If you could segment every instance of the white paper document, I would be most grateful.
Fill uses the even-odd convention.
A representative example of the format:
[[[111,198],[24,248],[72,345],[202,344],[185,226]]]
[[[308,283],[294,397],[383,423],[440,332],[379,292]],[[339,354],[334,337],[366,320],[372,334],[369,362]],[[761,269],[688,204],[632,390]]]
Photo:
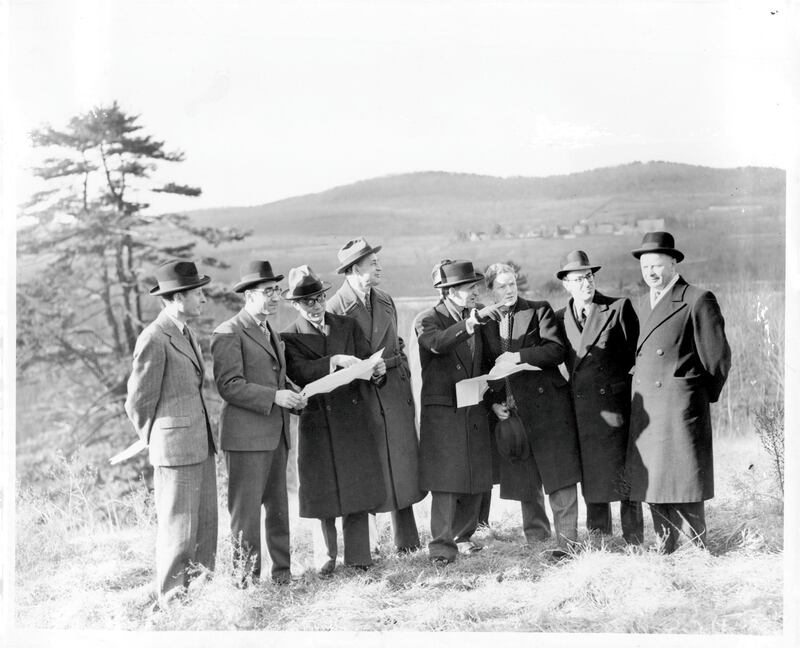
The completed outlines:
[[[464,407],[477,404],[481,401],[484,394],[487,389],[489,381],[501,379],[522,371],[539,371],[541,368],[525,363],[520,364],[508,363],[496,363],[489,373],[476,377],[463,380],[456,383],[456,389],[457,407]]]
[[[110,460],[110,462],[113,466],[136,455],[147,447],[146,443],[140,439],[139,439],[123,451],[115,455]]]
[[[382,348],[369,357],[349,367],[336,371],[306,385],[300,394],[307,398],[317,394],[328,393],[339,387],[349,383],[357,379],[362,379],[367,380],[371,378],[375,366],[380,360],[384,349]]]

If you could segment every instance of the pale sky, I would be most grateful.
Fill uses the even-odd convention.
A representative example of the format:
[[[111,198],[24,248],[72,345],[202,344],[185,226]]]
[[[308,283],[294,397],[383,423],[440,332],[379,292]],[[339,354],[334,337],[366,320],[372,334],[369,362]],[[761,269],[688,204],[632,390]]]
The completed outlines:
[[[202,198],[180,203],[185,208],[259,204],[386,174],[428,170],[477,173],[501,176],[560,174],[640,160],[664,160],[722,167],[765,165],[786,168],[790,152],[786,149],[792,61],[785,32],[790,18],[783,2],[651,1],[417,1],[211,1],[12,0],[8,3],[11,103],[7,115],[7,151],[22,165],[32,162],[24,133],[44,123],[62,127],[71,116],[117,99],[124,110],[140,115],[144,129],[188,157],[166,178],[203,187]],[[20,203],[33,189],[25,171],[15,177],[16,200]]]

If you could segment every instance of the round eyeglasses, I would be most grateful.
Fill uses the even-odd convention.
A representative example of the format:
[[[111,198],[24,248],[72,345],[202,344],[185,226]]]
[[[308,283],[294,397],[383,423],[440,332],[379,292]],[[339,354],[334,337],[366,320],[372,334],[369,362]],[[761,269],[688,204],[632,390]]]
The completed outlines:
[[[570,278],[564,280],[566,281],[576,283],[584,283],[584,282],[589,284],[594,283],[594,277],[592,273],[586,273],[588,274]]]
[[[268,288],[258,289],[254,289],[253,292],[262,293],[265,297],[269,298],[281,292],[281,286],[274,286]]]
[[[323,305],[326,301],[327,297],[325,293],[319,295],[314,297],[302,298],[297,300],[307,307],[312,308],[317,304]]]

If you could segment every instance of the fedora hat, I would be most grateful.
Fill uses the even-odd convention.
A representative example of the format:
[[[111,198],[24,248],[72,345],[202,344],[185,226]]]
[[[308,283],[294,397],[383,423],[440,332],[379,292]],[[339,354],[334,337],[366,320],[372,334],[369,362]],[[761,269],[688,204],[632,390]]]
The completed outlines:
[[[308,265],[303,265],[298,267],[289,269],[288,280],[289,288],[281,293],[282,299],[291,300],[295,300],[308,298],[319,294],[325,292],[330,289],[331,285],[321,280]]]
[[[205,285],[211,281],[210,277],[198,273],[195,263],[184,260],[171,260],[159,266],[154,273],[157,285],[149,291],[152,296],[165,295],[188,290]]]
[[[684,254],[675,248],[674,238],[669,232],[657,231],[655,232],[649,232],[644,235],[641,245],[638,249],[632,251],[632,255],[638,259],[645,253],[659,253],[666,254],[673,257],[677,262],[681,262],[684,258]]]
[[[274,275],[271,265],[268,261],[260,261],[254,260],[243,264],[240,268],[241,279],[233,286],[233,291],[238,293],[242,292],[250,287],[263,282],[272,281],[277,282],[284,278],[284,275]]]
[[[563,266],[555,275],[557,279],[562,279],[568,273],[573,271],[590,270],[594,273],[602,267],[598,265],[591,265],[587,254],[581,250],[573,250],[567,254]]]
[[[439,268],[440,280],[438,288],[446,288],[468,283],[473,283],[483,279],[484,275],[475,271],[472,261],[457,260],[447,263],[442,263]]]
[[[340,264],[336,271],[338,273],[343,273],[351,266],[363,258],[370,254],[379,252],[382,248],[382,246],[371,247],[362,236],[355,239],[348,241],[337,253],[339,264]]]

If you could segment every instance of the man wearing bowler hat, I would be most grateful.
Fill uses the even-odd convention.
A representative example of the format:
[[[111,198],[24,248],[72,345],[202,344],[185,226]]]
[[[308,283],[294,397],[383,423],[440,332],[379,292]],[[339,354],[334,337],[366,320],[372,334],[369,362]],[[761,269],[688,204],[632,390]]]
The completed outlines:
[[[431,540],[428,546],[430,560],[436,564],[445,565],[455,560],[458,552],[472,553],[482,548],[470,539],[476,529],[483,494],[492,489],[492,462],[487,409],[483,404],[458,408],[456,398],[455,382],[485,373],[488,369],[484,361],[481,336],[476,334],[479,326],[491,319],[499,319],[501,308],[497,305],[483,307],[477,304],[477,298],[484,275],[476,272],[471,261],[444,261],[439,267],[439,276],[433,285],[441,292],[441,301],[418,318],[415,329],[418,338],[422,378],[420,437],[420,486],[432,493],[431,514]]]
[[[386,364],[381,358],[374,368],[370,381],[356,379],[329,392],[311,396],[300,415],[298,437],[298,460],[300,515],[307,518],[320,518],[326,556],[319,570],[321,576],[331,575],[336,567],[337,551],[336,517],[342,517],[345,565],[365,570],[372,566],[367,515],[385,500],[386,494],[376,442],[379,425],[375,386],[385,384]],[[319,278],[308,265],[290,269],[288,278],[289,288],[282,294],[298,312],[297,320],[280,334],[285,343],[288,377],[301,388],[342,368],[347,368],[370,356],[370,346],[355,319],[325,312],[326,293],[331,286]]]
[[[631,419],[626,471],[630,487],[629,500],[649,502],[656,532],[662,539],[664,552],[671,553],[676,548],[679,534],[683,529],[698,545],[703,546],[706,534],[704,501],[714,496],[712,437],[710,405],[718,400],[730,367],[731,354],[724,330],[724,320],[715,296],[711,292],[692,286],[678,273],[677,265],[685,256],[676,248],[673,236],[667,232],[645,233],[641,246],[631,253],[637,258],[649,292],[642,300],[639,313],[641,328],[638,338],[633,379]]]
[[[212,336],[211,348],[214,364],[214,379],[223,402],[220,417],[220,440],[228,471],[228,507],[231,517],[231,530],[236,556],[244,565],[243,579],[250,571],[255,581],[261,575],[261,509],[264,508],[266,543],[272,564],[271,575],[273,581],[284,584],[290,582],[290,537],[286,478],[287,456],[290,445],[289,410],[304,407],[305,400],[287,386],[284,346],[268,320],[275,315],[280,297],[279,283],[283,276],[274,274],[269,261],[246,262],[241,269],[241,278],[233,287],[234,292],[243,293],[245,302],[240,312],[217,327]]]
[[[385,384],[376,391],[379,421],[377,444],[386,490],[386,498],[374,511],[391,513],[395,549],[399,552],[407,552],[419,548],[420,542],[412,505],[425,497],[418,484],[418,442],[408,360],[404,352],[404,343],[397,330],[397,311],[393,300],[389,294],[377,288],[382,279],[382,269],[378,256],[381,246],[372,247],[362,236],[347,242],[338,252],[339,265],[337,272],[346,276],[342,286],[328,302],[326,308],[330,312],[355,318],[368,342],[372,353],[382,348],[387,371]]]
[[[135,345],[132,372],[128,380],[125,409],[141,440],[148,444],[150,460],[154,468],[154,495],[157,515],[156,572],[159,601],[162,605],[183,594],[191,576],[190,570],[195,564],[213,571],[217,544],[217,509],[215,463],[215,447],[202,389],[205,367],[196,337],[186,322],[190,319],[198,317],[206,300],[202,288],[211,278],[199,274],[193,262],[173,259],[155,270],[157,284],[149,293],[160,298],[164,308],[156,319],[142,331]]]
[[[602,266],[592,264],[583,250],[569,252],[562,267],[556,274],[571,299],[556,315],[567,350],[565,361],[571,387],[578,431],[582,472],[581,488],[587,511],[586,526],[590,532],[612,534],[611,502],[620,501],[620,519],[623,538],[630,544],[640,544],[643,536],[642,506],[640,502],[631,502],[621,493],[628,439],[631,375],[639,329],[638,318],[629,299],[608,297],[600,293],[595,287],[595,274]]]

